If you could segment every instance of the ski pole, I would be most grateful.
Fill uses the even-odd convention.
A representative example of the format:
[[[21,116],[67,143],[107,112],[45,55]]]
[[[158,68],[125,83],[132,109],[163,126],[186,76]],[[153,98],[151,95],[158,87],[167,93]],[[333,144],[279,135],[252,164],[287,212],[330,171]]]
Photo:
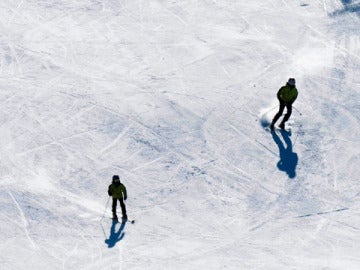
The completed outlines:
[[[300,115],[301,117],[302,115],[302,114],[294,105],[293,107]]]
[[[100,221],[102,221],[102,220],[105,216],[106,210],[107,210],[110,199],[110,196],[109,196],[107,201],[106,204],[105,209],[101,218]]]

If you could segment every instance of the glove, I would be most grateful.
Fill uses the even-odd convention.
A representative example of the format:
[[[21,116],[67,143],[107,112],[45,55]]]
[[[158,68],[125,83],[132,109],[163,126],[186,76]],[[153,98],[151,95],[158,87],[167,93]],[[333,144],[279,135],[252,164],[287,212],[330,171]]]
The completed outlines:
[[[112,196],[112,194],[109,190],[108,192],[108,195],[111,196]]]
[[[125,202],[127,199],[127,197],[124,197]]]

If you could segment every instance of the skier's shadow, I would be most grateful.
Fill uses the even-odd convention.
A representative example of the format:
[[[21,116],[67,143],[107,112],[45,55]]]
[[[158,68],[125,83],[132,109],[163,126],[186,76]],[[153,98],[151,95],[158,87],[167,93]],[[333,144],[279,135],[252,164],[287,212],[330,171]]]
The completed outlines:
[[[295,178],[296,176],[296,168],[298,161],[298,154],[293,152],[292,142],[290,138],[291,133],[283,130],[280,131],[280,132],[286,145],[286,148],[283,143],[275,131],[271,132],[273,139],[278,146],[279,150],[280,159],[278,163],[277,164],[278,170],[286,172],[290,179],[291,178]]]
[[[120,241],[124,238],[125,234],[123,231],[125,227],[126,221],[123,221],[120,226],[120,227],[116,232],[116,224],[118,224],[118,222],[114,220],[113,219],[112,225],[110,230],[110,234],[109,239],[106,239],[105,242],[108,246],[108,248],[113,248],[116,244],[116,243]]]
[[[343,5],[343,9],[337,10],[331,13],[330,12],[330,16],[339,16],[343,15],[347,13],[351,13],[356,14],[359,16],[360,16],[360,4],[355,2],[356,1],[348,0],[341,0],[341,1]]]

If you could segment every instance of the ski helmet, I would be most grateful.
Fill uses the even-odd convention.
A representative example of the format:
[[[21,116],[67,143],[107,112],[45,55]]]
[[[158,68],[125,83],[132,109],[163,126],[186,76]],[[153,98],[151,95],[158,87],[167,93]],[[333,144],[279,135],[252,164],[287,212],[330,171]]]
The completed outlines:
[[[118,175],[113,175],[112,180],[114,181],[112,182],[119,181],[120,181],[120,179]]]
[[[289,78],[288,83],[287,81],[288,85],[293,86],[295,86],[295,79],[293,78]]]

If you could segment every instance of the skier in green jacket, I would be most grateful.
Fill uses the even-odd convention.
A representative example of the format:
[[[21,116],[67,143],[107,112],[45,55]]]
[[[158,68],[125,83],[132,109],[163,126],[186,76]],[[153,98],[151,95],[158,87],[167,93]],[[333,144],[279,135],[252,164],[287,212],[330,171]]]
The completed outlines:
[[[109,185],[108,191],[108,195],[112,197],[113,201],[112,202],[112,207],[113,219],[117,220],[118,218],[116,214],[117,201],[119,200],[122,212],[122,218],[123,220],[127,220],[126,208],[125,205],[124,200],[128,199],[127,198],[127,193],[126,188],[120,181],[120,179],[118,175],[114,175],[112,178],[112,184]]]
[[[281,129],[285,129],[285,122],[290,118],[292,111],[292,106],[293,102],[297,99],[298,93],[296,86],[295,88],[295,79],[290,77],[286,85],[280,88],[277,94],[277,97],[280,103],[278,112],[274,117],[270,125],[270,129],[273,131],[274,130],[274,126],[276,122],[281,116],[283,113],[285,107],[287,108],[287,112],[279,126]]]

